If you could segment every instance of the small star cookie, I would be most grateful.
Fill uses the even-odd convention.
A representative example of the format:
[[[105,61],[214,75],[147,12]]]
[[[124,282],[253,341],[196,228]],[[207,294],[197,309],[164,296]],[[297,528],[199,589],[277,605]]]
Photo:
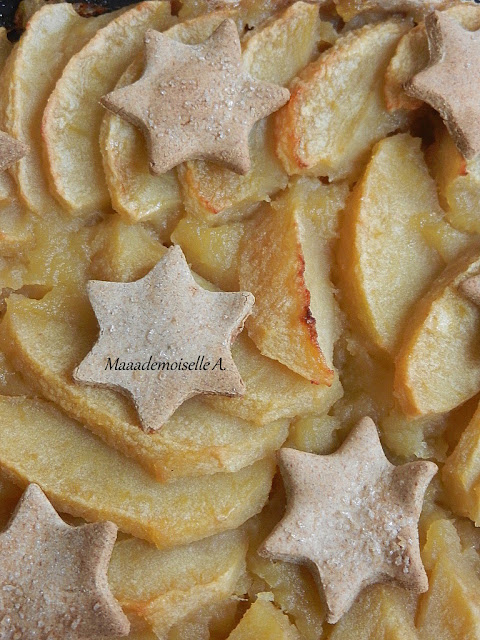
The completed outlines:
[[[466,159],[474,158],[480,151],[480,31],[472,32],[465,29],[453,18],[442,12],[435,12],[426,17],[425,23],[430,53],[430,65],[416,75],[404,86],[407,93],[426,102],[439,112],[455,142],[457,147]]]
[[[132,85],[113,91],[102,98],[103,105],[141,129],[146,138],[149,150],[151,172],[161,174],[185,161],[200,158],[220,163],[241,174],[247,173],[250,167],[248,136],[253,124],[283,106],[289,100],[289,91],[279,86],[255,80],[242,69],[240,41],[235,23],[227,18],[206,41],[198,45],[186,45],[153,30],[148,30],[145,37],[145,70],[142,77]]]
[[[11,137],[6,133],[0,130],[0,172],[2,172],[14,164],[23,157],[25,156],[27,149],[24,144]]]
[[[236,396],[244,394],[244,384],[231,356],[230,347],[252,309],[254,298],[251,293],[241,292],[228,293],[207,291],[195,283],[180,246],[173,246],[147,276],[135,282],[125,283],[90,281],[88,285],[89,296],[100,326],[100,336],[95,346],[74,372],[74,380],[112,388],[125,392],[134,400],[144,431],[157,431],[184,401],[200,393]]]
[[[107,582],[107,570],[117,531],[116,526],[109,522],[90,524],[77,527],[69,526],[59,517],[38,485],[32,484],[25,491],[7,528],[0,536],[0,638],[7,640],[81,640],[85,638],[129,635],[130,623],[111,593]]]
[[[285,516],[258,550],[260,554],[274,559],[307,564],[324,591],[327,607],[327,622],[336,623],[349,608],[364,586],[379,582],[392,582],[416,592],[425,592],[428,588],[428,581],[420,556],[417,525],[422,506],[424,492],[437,469],[436,464],[426,461],[419,461],[396,467],[389,462],[382,449],[375,424],[370,418],[363,418],[336,453],[331,455],[321,456],[290,449],[280,449],[279,462],[287,493],[287,508]]]

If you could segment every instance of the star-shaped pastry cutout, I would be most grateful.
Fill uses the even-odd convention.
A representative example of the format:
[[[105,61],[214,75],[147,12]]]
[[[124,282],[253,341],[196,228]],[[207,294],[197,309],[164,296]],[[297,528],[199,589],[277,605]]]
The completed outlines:
[[[116,90],[102,98],[103,105],[141,129],[148,143],[151,173],[161,174],[185,161],[200,158],[220,163],[241,174],[247,173],[250,167],[248,135],[253,124],[283,106],[289,100],[289,91],[279,86],[255,80],[242,69],[240,41],[235,23],[227,18],[209,38],[199,45],[186,45],[153,30],[148,30],[145,37],[145,69],[142,77],[132,85]]]
[[[465,158],[470,159],[480,153],[480,31],[472,32],[465,29],[453,18],[442,12],[435,12],[426,17],[425,23],[428,39],[430,55],[430,65],[415,76],[405,87],[408,94],[429,103],[442,117],[459,150]]]
[[[280,449],[279,462],[287,493],[287,509],[284,517],[258,550],[260,554],[275,559],[308,564],[324,593],[327,606],[327,622],[336,623],[350,607],[361,590],[368,585],[378,582],[395,582],[399,585],[417,592],[425,592],[429,585],[420,555],[417,526],[426,487],[437,470],[437,465],[427,461],[415,462],[396,467],[389,462],[382,449],[375,424],[370,418],[363,418],[338,451],[331,455],[321,456],[290,449]]]
[[[120,606],[111,593],[107,582],[107,570],[117,531],[116,525],[108,522],[73,527],[66,524],[57,514],[39,487],[33,484],[27,488],[7,528],[0,536],[0,637],[4,640],[82,640],[86,638],[128,635],[130,625]]]
[[[476,275],[468,278],[461,283],[459,287],[461,291],[470,301],[479,306],[480,306],[480,275]]]
[[[254,301],[253,294],[246,292],[214,292],[205,290],[195,283],[180,246],[172,246],[164,257],[144,278],[132,283],[89,281],[88,293],[100,327],[100,336],[95,346],[74,372],[75,380],[113,388],[127,393],[134,400],[144,431],[157,431],[182,403],[195,395],[203,393],[236,396],[244,394],[245,387],[231,355],[230,346],[243,327],[246,317],[250,314]]]
[[[11,166],[19,160],[26,154],[27,150],[26,146],[22,143],[13,138],[3,131],[0,131],[0,172],[2,172]]]

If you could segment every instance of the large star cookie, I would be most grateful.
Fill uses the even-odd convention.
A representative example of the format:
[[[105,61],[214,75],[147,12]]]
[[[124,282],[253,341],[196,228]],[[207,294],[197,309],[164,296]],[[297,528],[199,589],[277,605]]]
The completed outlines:
[[[111,593],[107,582],[107,568],[116,537],[117,526],[109,522],[90,524],[78,527],[69,526],[59,517],[41,490],[37,485],[30,485],[25,492],[8,527],[0,536],[0,637],[4,640],[78,640],[91,637],[122,636],[129,634],[130,625],[120,606]]]
[[[250,167],[248,135],[253,124],[283,106],[289,100],[289,91],[281,87],[253,79],[242,68],[240,41],[235,23],[227,18],[208,39],[199,45],[186,45],[153,30],[147,31],[145,39],[145,70],[142,77],[132,85],[114,91],[102,98],[102,104],[140,128],[146,137],[149,150],[151,172],[160,174],[185,161],[198,158],[216,161],[243,175]]]
[[[436,465],[425,460],[396,467],[387,460],[382,449],[375,424],[370,418],[363,418],[339,450],[332,455],[321,456],[290,449],[281,449],[279,453],[280,466],[285,483],[288,497],[286,514],[258,551],[267,557],[310,565],[315,577],[323,588],[327,605],[327,621],[336,623],[349,608],[364,586],[378,582],[395,582],[401,586],[417,592],[427,591],[428,582],[420,555],[417,526],[426,487],[437,470]]]
[[[426,102],[439,112],[444,121],[458,148],[465,158],[469,159],[480,153],[480,31],[472,32],[465,29],[453,18],[442,12],[436,12],[428,15],[425,21],[430,53],[430,65],[415,76],[405,87],[408,94]]]
[[[231,356],[230,347],[252,309],[254,298],[252,294],[244,292],[227,293],[207,291],[196,284],[180,247],[174,245],[148,275],[133,283],[90,281],[88,286],[89,296],[100,326],[100,336],[95,346],[74,372],[75,380],[113,388],[126,392],[134,400],[144,431],[157,431],[184,401],[200,393],[234,396],[244,394],[244,384]]]
[[[5,170],[19,160],[26,154],[27,150],[24,144],[11,137],[6,133],[0,130],[0,172]]]

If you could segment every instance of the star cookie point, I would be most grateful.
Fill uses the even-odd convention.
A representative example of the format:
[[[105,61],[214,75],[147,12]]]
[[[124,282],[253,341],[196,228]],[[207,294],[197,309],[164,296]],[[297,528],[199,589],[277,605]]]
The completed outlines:
[[[425,490],[438,468],[432,462],[422,461],[396,467],[385,458],[374,422],[369,418],[363,418],[336,453],[324,456],[287,449],[280,450],[279,461],[287,492],[287,507],[284,517],[259,549],[263,556],[309,565],[324,593],[328,609],[327,620],[331,623],[337,622],[349,608],[364,586],[378,582],[394,582],[417,593],[428,589],[428,581],[420,556],[417,528]]]
[[[27,154],[27,147],[21,142],[2,131],[0,131],[0,172],[2,172],[14,164]]]
[[[480,306],[480,275],[476,275],[468,278],[461,283],[459,288],[463,295],[476,305]]]
[[[405,86],[407,93],[426,102],[439,112],[462,155],[467,159],[475,157],[480,151],[480,104],[478,98],[480,90],[480,31],[468,31],[456,20],[444,12],[435,11],[428,16],[425,21],[430,54],[430,64],[416,75]]]
[[[88,288],[90,300],[100,326],[100,335],[92,350],[74,371],[75,381],[113,388],[127,394],[133,401],[138,411],[143,429],[148,432],[157,431],[185,400],[202,393],[235,396],[242,395],[245,387],[231,355],[230,347],[251,311],[254,301],[253,295],[247,292],[225,292],[209,291],[196,284],[180,247],[173,245],[164,257],[144,278],[132,283],[90,281]]]
[[[108,585],[107,570],[117,531],[113,523],[105,522],[73,527],[66,524],[57,514],[41,489],[32,483],[25,491],[7,528],[0,536],[0,609],[10,613],[0,621],[0,637],[45,640],[65,638],[72,640],[96,636],[124,636],[128,634],[130,625],[120,606],[111,593]]]
[[[239,37],[234,20],[225,19],[207,40],[197,45],[187,45],[174,40],[163,34],[152,30],[147,31],[145,38],[145,69],[142,77],[134,84],[111,92],[102,98],[103,105],[140,128],[146,138],[152,174],[161,174],[185,161],[200,158],[217,162],[241,174],[247,173],[250,168],[248,137],[251,128],[256,121],[276,111],[289,100],[289,91],[283,87],[254,80],[243,70]]]

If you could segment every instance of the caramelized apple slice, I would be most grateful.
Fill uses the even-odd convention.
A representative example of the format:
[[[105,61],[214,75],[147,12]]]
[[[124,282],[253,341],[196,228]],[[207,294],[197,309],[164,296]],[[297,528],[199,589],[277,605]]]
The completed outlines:
[[[287,616],[274,606],[269,600],[272,596],[268,593],[258,594],[258,598],[249,608],[238,625],[228,637],[228,640],[250,640],[253,638],[262,638],[262,640],[300,640],[300,635],[295,626],[291,624]]]
[[[20,195],[29,209],[38,214],[45,215],[59,208],[49,191],[48,178],[43,165],[42,133],[41,118],[49,96],[69,59],[88,42],[98,29],[103,27],[114,18],[115,13],[87,19],[79,16],[72,6],[66,3],[52,5],[47,5],[36,11],[26,25],[26,29],[8,62],[7,70],[2,77],[2,129],[28,146],[28,154],[10,169],[18,184]]]
[[[147,543],[136,539],[119,541],[114,547],[108,573],[110,588],[128,616],[141,619],[154,631],[158,638],[166,638],[170,630],[202,607],[223,601],[233,593],[240,577],[244,574],[247,545],[245,534],[238,530],[223,533],[188,545],[167,550],[159,550]]]
[[[286,187],[287,179],[274,150],[272,117],[255,124],[250,135],[249,143],[252,166],[248,174],[242,176],[212,163],[201,161],[187,162],[178,169],[184,195],[186,211],[211,224],[220,224],[245,217],[262,201],[268,201],[271,195]],[[244,66],[254,76],[266,81],[286,84],[300,71],[316,52],[322,38],[332,39],[332,32],[326,28],[321,32],[318,14],[315,7],[305,7],[304,3],[298,2],[278,16],[263,28],[255,31],[244,42]]]
[[[168,236],[182,203],[178,181],[173,170],[161,176],[153,176],[150,172],[146,144],[142,133],[130,123],[109,111],[105,111],[101,128],[100,138],[103,161],[108,188],[112,199],[113,208],[128,221],[133,222],[154,217],[157,224],[160,217],[164,228],[164,237]],[[235,17],[235,11],[217,11],[174,26],[164,34],[187,44],[196,44],[208,38],[224,19]],[[143,71],[143,55],[140,55],[127,69],[118,82],[117,87],[129,85],[138,80]]]
[[[468,253],[447,267],[416,307],[408,322],[396,361],[395,392],[406,415],[421,415],[447,412],[465,402],[480,390],[480,357],[478,351],[480,309],[467,299],[458,288],[463,280],[480,272],[480,258],[477,249]]]
[[[95,341],[98,331],[97,324],[88,301],[76,292],[66,297],[62,291],[55,291],[38,301],[16,296],[9,298],[7,313],[2,324],[3,343],[19,369],[32,384],[47,398],[59,404],[66,412],[82,422],[112,446],[138,461],[144,468],[162,480],[188,475],[210,474],[224,470],[236,470],[248,465],[279,448],[287,435],[287,422],[284,420],[259,428],[244,420],[212,410],[195,398],[183,404],[158,434],[146,434],[140,428],[136,411],[126,398],[113,391],[76,384],[72,379],[72,371],[88,352]]]
[[[405,121],[403,114],[389,114],[384,106],[383,89],[383,80],[386,67],[398,41],[408,28],[408,22],[391,20],[352,31],[338,39],[336,43],[305,68],[291,86],[291,100],[275,115],[276,133],[276,151],[288,173],[327,176],[331,179],[345,177],[357,171],[374,143],[401,126]]]
[[[3,426],[0,447],[0,466],[21,485],[34,481],[41,486],[57,510],[92,521],[107,520],[115,522],[121,530],[151,542],[161,549],[188,543],[230,529],[236,528],[261,509],[268,497],[275,466],[271,459],[265,459],[236,473],[217,474],[165,484],[158,483],[138,465],[106,445],[76,422],[68,418],[45,401],[2,397],[0,401],[0,413]]]
[[[155,0],[141,3],[122,13],[101,30],[70,60],[49,99],[43,118],[42,132],[53,190],[60,203],[71,212],[76,213],[104,208],[108,206],[110,199],[103,172],[99,142],[100,126],[105,111],[99,102],[101,97],[113,89],[128,63],[142,50],[145,31],[149,28],[163,30],[172,24],[169,3]]]
[[[442,213],[438,203],[435,185],[427,170],[420,147],[421,141],[406,134],[400,134],[382,141],[375,147],[372,157],[362,178],[355,187],[346,207],[338,256],[342,277],[342,292],[351,317],[359,320],[365,332],[378,347],[391,354],[397,348],[401,333],[411,313],[412,306],[426,290],[443,265],[443,261],[436,250],[430,247],[423,233],[424,226],[441,219]]]
[[[322,199],[328,202],[328,187],[315,180],[306,179],[296,182],[268,208],[260,210],[242,241],[239,272],[240,288],[252,292],[256,300],[253,312],[246,324],[249,335],[263,354],[278,361],[314,383],[330,385],[334,375],[332,367],[333,347],[337,335],[338,319],[333,287],[330,281],[331,258],[329,250],[330,238],[323,233],[318,232],[309,214],[313,203],[317,203],[317,209],[321,209]],[[336,189],[332,185],[331,190],[334,198]]]
[[[403,87],[409,81],[420,71],[428,65],[430,59],[424,22],[422,22],[402,37],[386,71],[385,82],[385,96],[388,110],[402,109],[416,109],[423,105],[422,101],[407,95]],[[466,29],[474,31],[480,28],[480,8],[472,4],[462,4],[446,9],[446,13],[455,19]],[[449,5],[445,1],[444,6]]]

